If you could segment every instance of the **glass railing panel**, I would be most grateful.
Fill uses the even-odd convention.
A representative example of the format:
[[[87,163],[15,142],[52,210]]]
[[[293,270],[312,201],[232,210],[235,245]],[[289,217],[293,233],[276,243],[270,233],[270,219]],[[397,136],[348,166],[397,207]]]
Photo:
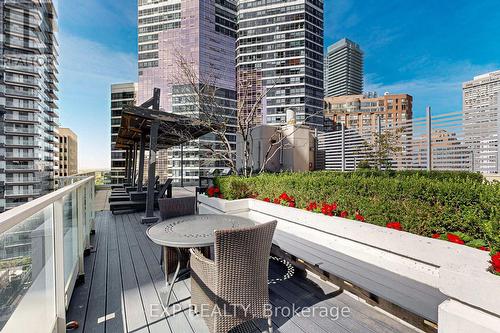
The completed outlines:
[[[64,241],[64,268],[65,286],[67,287],[72,277],[78,262],[78,243],[77,208],[77,199],[76,192],[73,192],[63,198],[63,219]]]
[[[53,327],[56,316],[54,249],[53,206],[51,205],[40,212],[27,219],[0,235],[0,300],[0,330],[7,332],[51,332]]]

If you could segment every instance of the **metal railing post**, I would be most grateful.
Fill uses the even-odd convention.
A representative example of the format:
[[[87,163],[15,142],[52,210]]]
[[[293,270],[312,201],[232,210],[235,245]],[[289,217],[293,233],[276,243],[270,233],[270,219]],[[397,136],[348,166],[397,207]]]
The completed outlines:
[[[76,190],[77,196],[77,220],[78,242],[78,272],[79,278],[83,277],[85,273],[84,266],[84,253],[86,248],[85,243],[85,233],[86,233],[85,229],[84,202],[83,203],[84,197],[83,189],[85,188],[81,187]]]
[[[429,105],[426,109],[427,129],[427,170],[430,171],[432,170],[432,123],[431,112],[431,108]]]
[[[91,198],[90,182],[84,185],[86,189],[85,194],[85,212],[87,229],[86,234],[86,249],[90,248],[90,233],[92,232],[93,228],[92,222],[91,209],[90,207],[92,203]]]
[[[56,333],[62,333],[66,332],[66,315],[65,317],[66,310],[65,306],[66,302],[64,274],[64,218],[63,213],[64,205],[63,198],[62,198],[54,202],[53,207],[54,240],[55,284],[56,318]]]
[[[90,183],[91,204],[90,210],[91,214],[91,219],[92,231],[95,231],[95,177],[93,177]]]
[[[341,123],[341,160],[342,158],[341,165],[341,171],[344,172],[346,171],[345,149],[345,127],[344,123]]]

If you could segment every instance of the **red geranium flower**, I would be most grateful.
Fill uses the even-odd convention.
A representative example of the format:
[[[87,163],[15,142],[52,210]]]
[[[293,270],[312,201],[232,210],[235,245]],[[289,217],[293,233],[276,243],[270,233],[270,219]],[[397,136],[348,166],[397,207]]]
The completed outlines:
[[[348,212],[347,211],[343,211],[340,213],[340,217],[345,218],[348,216]]]
[[[402,231],[402,226],[400,222],[391,222],[386,224],[387,228],[389,228],[397,230]]]
[[[275,204],[280,204],[280,199],[276,198],[273,200],[274,205]]]
[[[321,211],[324,215],[333,216],[334,216],[334,212],[335,212],[337,208],[337,204],[335,203],[330,204],[324,203],[322,205]]]
[[[498,273],[500,273],[500,252],[497,252],[496,254],[491,257],[491,261],[493,265],[494,270]]]
[[[295,207],[296,206],[294,201],[291,201],[288,203],[289,207]]]
[[[209,197],[213,197],[216,195],[214,194],[220,193],[220,189],[218,187],[212,186],[208,188],[207,193]]]
[[[355,218],[356,220],[361,222],[365,222],[365,218],[359,213],[357,212],[355,216]]]
[[[220,199],[224,199],[224,197],[220,192],[219,197]]]
[[[315,202],[308,202],[310,203],[306,206],[306,210],[309,211],[315,211],[313,210],[317,209],[317,203]]]
[[[484,246],[480,246],[482,247],[479,247],[480,250],[489,252],[490,250],[490,249]]]
[[[449,241],[457,244],[464,245],[465,243],[459,236],[449,233],[447,235],[448,242]]]
[[[433,233],[432,238],[437,239],[441,237],[441,235],[437,233],[435,234],[434,235]]]
[[[267,197],[262,200],[266,202],[271,202],[270,198]]]
[[[279,197],[279,199],[286,201],[290,201],[290,198],[286,192],[283,192]]]

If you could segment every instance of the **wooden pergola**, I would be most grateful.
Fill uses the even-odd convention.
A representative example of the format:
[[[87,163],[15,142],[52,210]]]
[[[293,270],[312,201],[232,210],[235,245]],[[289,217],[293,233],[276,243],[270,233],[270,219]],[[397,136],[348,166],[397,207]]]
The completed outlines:
[[[122,109],[121,123],[115,145],[117,149],[126,150],[126,169],[125,174],[127,182],[137,187],[138,192],[143,191],[143,185],[145,150],[149,150],[146,216],[142,219],[142,223],[153,223],[158,220],[154,215],[154,190],[156,170],[156,154],[159,149],[165,149],[184,144],[211,132],[210,128],[204,125],[200,120],[159,110],[160,90],[156,87],[152,98],[140,106],[127,106]],[[135,180],[136,169],[137,163],[139,168],[137,182]]]

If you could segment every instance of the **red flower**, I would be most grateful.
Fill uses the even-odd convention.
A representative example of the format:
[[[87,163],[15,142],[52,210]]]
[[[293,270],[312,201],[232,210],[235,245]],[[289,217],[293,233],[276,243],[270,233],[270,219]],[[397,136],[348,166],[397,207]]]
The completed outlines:
[[[479,247],[480,250],[489,252],[490,250],[490,249],[484,246],[480,246],[482,247]]]
[[[402,226],[400,222],[391,222],[386,224],[387,228],[389,228],[397,230],[402,231]]]
[[[222,194],[219,194],[219,198],[221,199],[225,199],[224,198]]]
[[[213,197],[217,194],[220,193],[220,189],[218,187],[212,186],[208,188],[207,193],[209,197]]]
[[[491,257],[491,261],[493,265],[494,270],[498,273],[500,273],[500,252],[497,252],[496,254]]]
[[[340,213],[340,217],[345,218],[348,216],[348,212],[347,211],[343,211]]]
[[[335,203],[330,204],[324,203],[322,205],[321,211],[324,215],[333,216],[334,216],[334,212],[335,212],[337,208],[337,204]]]
[[[276,198],[273,200],[274,205],[275,204],[280,204],[280,199]]]
[[[294,201],[291,201],[288,203],[289,207],[295,207],[296,206]]]
[[[286,192],[283,192],[279,197],[279,199],[286,201],[290,201],[290,198]]]
[[[267,197],[262,200],[266,202],[271,202],[270,198]]]
[[[306,210],[309,211],[313,211],[317,209],[317,203],[315,202],[311,202],[306,206]]]
[[[447,235],[448,242],[449,241],[457,244],[464,245],[465,243],[459,236],[449,233]]]
[[[365,218],[361,215],[358,213],[356,213],[355,218],[356,220],[361,222],[365,222]]]
[[[437,239],[441,237],[441,235],[437,233],[435,234],[434,235],[433,233],[432,238]]]

